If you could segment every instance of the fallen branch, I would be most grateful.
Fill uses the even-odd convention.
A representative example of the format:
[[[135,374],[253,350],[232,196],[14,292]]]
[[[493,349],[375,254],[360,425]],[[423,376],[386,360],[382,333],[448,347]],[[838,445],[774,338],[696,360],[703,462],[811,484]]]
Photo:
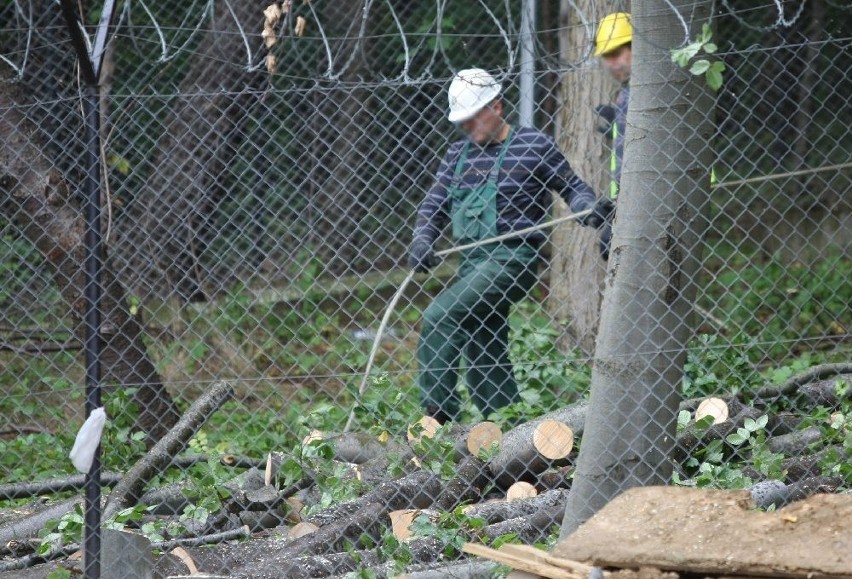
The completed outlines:
[[[569,491],[565,489],[559,489],[545,492],[537,496],[524,499],[520,499],[510,502],[500,500],[473,505],[464,508],[464,513],[471,518],[480,518],[492,524],[516,518],[529,516],[537,512],[554,507],[564,508]]]
[[[32,553],[23,557],[9,561],[0,561],[0,573],[24,569],[40,563],[52,560],[61,557],[67,556],[77,551],[81,548],[79,544],[72,544],[54,548],[45,554]]]
[[[48,521],[61,519],[61,517],[74,509],[76,505],[82,503],[82,498],[78,497],[74,497],[49,506],[20,520],[5,525],[0,528],[0,545],[5,545],[14,540],[20,541],[37,536],[38,532],[43,528]]]
[[[168,468],[174,457],[184,450],[189,441],[210,417],[234,393],[231,385],[225,382],[218,382],[207,392],[194,402],[173,428],[150,449],[125,475],[108,497],[103,516],[105,520],[121,510],[135,503],[147,482]]]
[[[196,537],[189,537],[173,539],[159,542],[152,543],[151,548],[159,550],[166,551],[179,546],[190,547],[220,543],[231,540],[244,538],[249,536],[249,529],[246,525],[238,528]]]
[[[24,498],[81,489],[84,487],[85,475],[72,475],[63,478],[23,483],[11,483],[0,485],[0,500]],[[124,476],[120,473],[107,472],[101,474],[101,485],[109,487],[113,486]]]
[[[493,539],[510,534],[516,534],[521,542],[529,545],[546,539],[550,533],[551,528],[555,525],[560,525],[564,516],[565,504],[558,504],[538,511],[528,516],[510,519],[483,527],[479,532],[481,536]]]
[[[788,379],[781,384],[776,386],[769,386],[759,389],[754,395],[755,399],[767,402],[770,402],[784,397],[788,397],[798,391],[800,387],[809,383],[829,378],[838,377],[842,374],[852,374],[852,363],[837,363],[833,364],[828,364],[818,365]],[[739,395],[741,399],[749,394],[744,392]]]

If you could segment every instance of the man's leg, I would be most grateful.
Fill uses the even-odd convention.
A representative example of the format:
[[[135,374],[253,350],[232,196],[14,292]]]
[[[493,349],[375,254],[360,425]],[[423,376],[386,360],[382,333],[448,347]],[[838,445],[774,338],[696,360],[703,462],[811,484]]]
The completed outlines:
[[[468,361],[467,380],[473,401],[485,416],[497,409],[517,401],[518,389],[508,354],[509,312],[512,304],[527,296],[537,280],[538,254],[536,250],[528,246],[508,247],[501,246],[490,250],[487,258],[477,265],[477,280],[481,281],[481,298],[471,317],[465,321],[465,327],[469,328],[471,339],[467,346],[466,355]]]
[[[505,302],[498,305],[494,313],[482,321],[480,327],[475,330],[467,349],[467,357],[469,364],[467,374],[472,400],[486,418],[492,412],[518,400],[518,389],[508,354],[508,345],[509,325],[508,321],[509,303]]]

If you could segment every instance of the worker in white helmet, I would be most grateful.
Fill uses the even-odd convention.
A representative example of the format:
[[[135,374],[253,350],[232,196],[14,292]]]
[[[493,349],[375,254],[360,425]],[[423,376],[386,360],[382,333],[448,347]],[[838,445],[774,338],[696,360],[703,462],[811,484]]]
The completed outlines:
[[[446,224],[450,223],[456,244],[467,244],[546,222],[554,190],[567,202],[572,212],[592,211],[578,220],[584,225],[598,227],[606,221],[613,205],[607,196],[598,200],[590,187],[577,177],[552,139],[536,129],[514,127],[505,120],[500,83],[482,68],[458,71],[449,88],[449,121],[457,123],[468,137],[450,145],[437,172],[435,182],[420,205],[408,262],[417,271],[426,271],[437,264],[433,246]],[[460,400],[457,390],[461,359],[465,358],[470,398],[485,415],[517,400],[518,391],[508,356],[509,306],[527,295],[536,281],[544,233],[537,232],[463,251],[456,281],[435,298],[424,313],[417,355],[420,368],[418,379],[425,413],[443,421],[459,419]]]
[[[602,121],[598,128],[607,138],[611,139],[610,170],[611,176],[609,195],[614,203],[618,195],[623,154],[632,59],[632,45],[633,31],[630,14],[622,12],[609,14],[602,19],[598,27],[595,39],[594,55],[601,58],[602,63],[611,76],[621,84],[613,105],[600,105],[595,108]],[[600,251],[604,259],[608,259],[612,230],[610,217],[600,231]]]

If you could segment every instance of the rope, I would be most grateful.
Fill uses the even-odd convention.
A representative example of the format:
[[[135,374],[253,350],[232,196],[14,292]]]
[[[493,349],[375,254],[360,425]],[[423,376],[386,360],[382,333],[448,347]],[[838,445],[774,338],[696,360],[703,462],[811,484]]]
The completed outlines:
[[[590,209],[570,214],[544,223],[479,241],[450,248],[435,253],[436,257],[442,257],[470,249],[522,236],[529,233],[546,229],[567,221],[588,215],[592,210]],[[407,286],[414,277],[415,271],[412,269],[403,281],[391,300],[384,314],[372,345],[363,376],[358,391],[358,396],[362,397],[366,390],[376,353],[391,315]],[[353,407],[350,413],[343,431],[348,433],[354,421],[355,411]]]
[[[846,163],[820,167],[804,169],[790,172],[774,174],[724,182],[712,185],[711,188],[720,188],[736,186],[747,184],[760,182],[777,179],[797,176],[822,172],[846,169],[852,167],[852,163]]]

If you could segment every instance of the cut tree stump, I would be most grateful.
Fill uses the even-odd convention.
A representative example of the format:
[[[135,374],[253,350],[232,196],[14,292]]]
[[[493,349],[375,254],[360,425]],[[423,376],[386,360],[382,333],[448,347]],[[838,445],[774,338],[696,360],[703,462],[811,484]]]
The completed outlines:
[[[428,416],[423,416],[413,424],[409,426],[407,433],[407,440],[410,442],[418,442],[423,438],[433,438],[441,425],[435,418]]]
[[[521,499],[529,498],[537,496],[538,492],[532,484],[522,481],[520,481],[510,486],[506,493],[506,502],[512,502]]]
[[[554,420],[545,420],[536,426],[533,432],[533,445],[543,457],[554,461],[565,458],[568,456],[573,448],[574,437],[573,432],[569,426],[561,422]]]
[[[805,578],[852,578],[852,495],[819,494],[774,512],[754,511],[750,492],[673,487],[639,487],[628,490],[617,497],[555,547],[553,555],[600,566],[630,568],[651,567],[683,573],[734,576],[755,576]]]
[[[466,448],[471,455],[476,456],[482,449],[489,451],[496,446],[498,449],[502,441],[503,435],[502,431],[498,425],[493,422],[488,421],[484,421],[473,426],[467,434],[466,441]]]
[[[698,406],[694,415],[694,419],[696,422],[708,416],[713,416],[713,424],[719,424],[727,421],[729,414],[729,410],[727,402],[721,398],[711,397],[703,400]]]

